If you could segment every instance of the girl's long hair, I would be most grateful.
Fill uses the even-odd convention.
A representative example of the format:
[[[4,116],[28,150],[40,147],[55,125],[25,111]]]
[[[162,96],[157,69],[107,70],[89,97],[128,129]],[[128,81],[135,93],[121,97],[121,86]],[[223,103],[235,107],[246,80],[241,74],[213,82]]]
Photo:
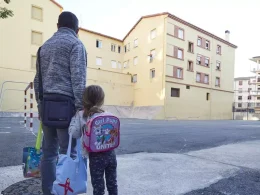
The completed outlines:
[[[87,118],[92,116],[92,115],[96,113],[101,113],[105,111],[101,108],[104,103],[105,94],[103,90],[100,86],[96,85],[91,85],[87,87],[86,88],[83,95],[83,102],[84,110],[83,117]]]

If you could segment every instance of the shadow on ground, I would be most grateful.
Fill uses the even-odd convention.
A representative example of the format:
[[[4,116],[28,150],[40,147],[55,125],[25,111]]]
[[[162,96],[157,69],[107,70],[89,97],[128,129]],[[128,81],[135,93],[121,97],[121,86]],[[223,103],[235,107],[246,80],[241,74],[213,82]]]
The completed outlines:
[[[34,179],[29,179],[18,182],[8,187],[3,191],[2,192],[3,195],[43,195],[43,194],[41,190],[41,179],[39,178],[32,178]]]
[[[236,176],[220,180],[220,181],[206,188],[198,190],[193,191],[185,194],[186,195],[255,195],[260,194],[260,173],[259,171],[249,170],[244,170],[236,175]]]

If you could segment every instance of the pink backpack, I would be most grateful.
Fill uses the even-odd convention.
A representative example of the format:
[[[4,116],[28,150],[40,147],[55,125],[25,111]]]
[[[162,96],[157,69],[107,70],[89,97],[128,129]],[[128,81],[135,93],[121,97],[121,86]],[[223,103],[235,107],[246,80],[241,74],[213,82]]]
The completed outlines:
[[[85,149],[89,152],[103,152],[112,150],[118,147],[120,143],[120,120],[115,116],[111,114],[105,113],[101,113],[95,115],[87,121],[86,125],[83,131],[83,144]]]

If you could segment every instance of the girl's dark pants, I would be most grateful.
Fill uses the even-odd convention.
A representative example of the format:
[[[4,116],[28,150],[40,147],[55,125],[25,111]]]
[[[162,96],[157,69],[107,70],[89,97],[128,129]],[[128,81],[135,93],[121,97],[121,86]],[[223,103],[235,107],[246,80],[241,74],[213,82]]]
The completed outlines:
[[[89,153],[89,164],[91,179],[92,184],[93,188],[93,195],[104,195],[105,193],[105,188],[104,173],[106,180],[106,184],[109,195],[118,195],[117,178],[117,162],[116,155],[114,150],[111,151],[99,153]]]

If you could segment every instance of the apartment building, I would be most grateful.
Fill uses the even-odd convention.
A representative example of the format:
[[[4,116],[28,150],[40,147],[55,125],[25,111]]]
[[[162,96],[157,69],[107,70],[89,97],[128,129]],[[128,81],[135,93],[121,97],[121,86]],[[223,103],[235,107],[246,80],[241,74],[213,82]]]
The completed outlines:
[[[248,108],[253,112],[254,111],[255,103],[257,103],[259,101],[260,104],[260,99],[257,98],[255,94],[256,94],[257,88],[256,83],[256,79],[253,75],[253,77],[239,77],[234,79],[234,104],[236,111],[246,111],[247,107]]]
[[[107,109],[124,117],[164,119],[232,119],[232,113],[234,66],[235,50],[237,46],[229,42],[229,31],[225,32],[225,39],[216,36],[169,13],[168,12],[141,17],[122,40],[82,28],[79,33],[79,37],[86,46],[88,54],[88,65],[87,84],[99,84],[104,88],[106,95],[105,105]],[[36,49],[56,31],[56,22],[62,7],[53,1],[47,0],[38,1],[34,0],[13,1],[9,6],[15,11],[15,16],[6,20],[0,20],[0,33],[2,41],[0,45],[0,71],[0,84],[6,81],[25,82],[32,82],[35,72]],[[19,90],[23,90],[26,84],[9,83],[3,86],[7,89],[15,89],[2,94],[2,105],[0,111],[10,111],[21,112],[23,107],[23,96]],[[18,29],[21,36],[17,36]],[[26,12],[23,16],[21,10]]]

